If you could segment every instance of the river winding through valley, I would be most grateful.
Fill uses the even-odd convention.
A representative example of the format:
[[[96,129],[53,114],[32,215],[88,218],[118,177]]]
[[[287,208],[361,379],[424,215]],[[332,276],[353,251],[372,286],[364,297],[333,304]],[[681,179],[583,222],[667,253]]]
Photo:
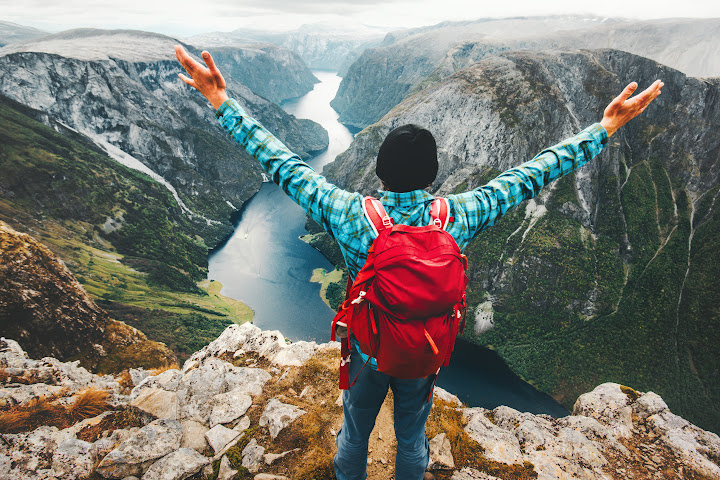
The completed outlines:
[[[245,204],[232,236],[224,245],[210,256],[208,277],[224,284],[223,294],[242,301],[255,310],[254,323],[262,329],[279,330],[290,340],[312,340],[324,342],[329,341],[330,325],[334,312],[321,300],[320,285],[309,281],[314,269],[322,268],[329,272],[333,267],[322,255],[298,238],[305,233],[305,213],[273,183],[264,183],[258,193]],[[490,350],[459,340],[449,366],[441,370],[437,384],[456,395],[467,405],[493,408],[499,405],[507,405],[519,410],[561,416],[568,413],[562,406],[512,373],[499,356]],[[296,100],[285,102],[281,107],[298,118],[308,118],[320,124],[329,132],[329,148],[308,162],[317,171],[345,150],[353,140],[351,132],[337,121],[338,115],[329,105],[342,79],[332,72],[313,71],[320,81],[311,92]]]

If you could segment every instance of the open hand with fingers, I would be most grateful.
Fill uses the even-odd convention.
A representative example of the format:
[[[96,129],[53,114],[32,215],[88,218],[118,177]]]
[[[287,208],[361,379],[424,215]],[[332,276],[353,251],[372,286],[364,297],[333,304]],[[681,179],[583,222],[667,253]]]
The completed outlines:
[[[660,80],[656,80],[652,85],[642,92],[634,97],[630,98],[638,86],[637,82],[633,82],[626,86],[622,93],[611,102],[605,109],[603,118],[600,123],[607,131],[608,137],[629,121],[644,111],[651,102],[660,95],[664,83]]]
[[[215,64],[209,52],[205,51],[202,52],[202,57],[206,65],[206,67],[193,59],[181,45],[175,45],[175,51],[176,57],[191,78],[179,73],[179,76],[185,83],[196,89],[205,96],[214,108],[217,109],[229,98],[225,90],[226,86],[225,81]]]

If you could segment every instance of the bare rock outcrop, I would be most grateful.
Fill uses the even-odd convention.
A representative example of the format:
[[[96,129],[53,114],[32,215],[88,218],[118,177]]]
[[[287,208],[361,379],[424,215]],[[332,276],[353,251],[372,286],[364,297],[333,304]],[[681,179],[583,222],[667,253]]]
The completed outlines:
[[[335,344],[313,345],[314,355],[299,367],[283,365],[269,360],[290,349],[281,335],[247,325],[229,327],[219,338],[192,357],[183,370],[173,369],[145,377],[123,400],[107,406],[108,411],[65,428],[44,425],[21,433],[0,433],[0,478],[55,479],[87,479],[99,474],[105,478],[200,479],[210,475],[213,461],[221,478],[229,478],[241,471],[251,471],[256,478],[293,478],[308,472],[331,472],[335,433],[342,420],[342,408],[337,405],[336,367],[338,352]],[[433,431],[430,468],[442,477],[458,480],[515,478],[608,480],[662,478],[681,480],[692,478],[720,478],[720,438],[672,413],[660,396],[652,392],[643,393],[614,383],[605,383],[578,398],[574,414],[561,418],[520,412],[504,405],[491,410],[464,407],[448,392],[438,390],[428,425]],[[3,340],[0,362],[13,372],[36,368],[54,368],[40,377],[51,379],[69,390],[92,386],[117,393],[119,386],[113,378],[93,375],[75,364],[48,358],[32,361],[14,340]],[[392,475],[392,462],[373,452],[374,475]],[[110,423],[125,411],[139,423],[122,427]],[[377,437],[394,451],[393,438]],[[244,365],[250,359],[257,367],[238,367],[225,359]],[[42,391],[39,381],[31,385]]]

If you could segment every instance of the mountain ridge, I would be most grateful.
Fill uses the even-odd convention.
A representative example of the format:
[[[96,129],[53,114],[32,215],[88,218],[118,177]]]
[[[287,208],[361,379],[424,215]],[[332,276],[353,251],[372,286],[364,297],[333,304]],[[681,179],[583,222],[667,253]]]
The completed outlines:
[[[394,127],[411,122],[428,127],[436,137],[440,167],[432,192],[445,196],[479,187],[503,171],[532,158],[535,153],[598,120],[606,104],[632,79],[645,86],[660,77],[665,83],[664,93],[649,109],[611,138],[605,153],[579,171],[552,184],[541,196],[512,212],[472,242],[466,252],[470,259],[468,303],[473,312],[464,337],[495,349],[519,375],[567,406],[592,382],[615,381],[658,391],[675,410],[716,431],[719,420],[712,407],[720,394],[713,308],[718,265],[710,251],[717,246],[712,234],[717,228],[717,203],[720,162],[717,107],[720,96],[720,79],[695,79],[653,61],[615,50],[591,51],[510,52],[486,58],[410,96],[379,121],[357,135],[354,144],[323,172],[341,187],[370,194],[379,187],[372,162],[385,135]],[[476,322],[487,326],[489,316],[493,329],[475,331]]]
[[[543,25],[542,18],[501,19],[458,25],[453,24],[421,31],[413,35],[401,35],[396,39],[390,36],[383,45],[365,51],[349,69],[331,105],[340,112],[340,121],[354,128],[361,129],[377,121],[404,98],[441,79],[484,58],[504,51],[594,48],[613,48],[649,58],[694,76],[720,76],[720,56],[713,47],[720,37],[720,19],[671,19],[647,21],[630,21],[616,18],[607,24],[571,29],[563,28],[562,17],[555,18],[555,24]],[[532,34],[526,33],[526,25],[532,30]]]
[[[0,71],[4,72],[0,81],[0,92],[19,102],[54,116],[67,125],[87,135],[115,157],[129,155],[163,178],[176,189],[187,210],[195,212],[200,233],[211,247],[226,236],[232,212],[257,190],[262,180],[259,167],[238,149],[213,118],[213,112],[199,96],[175,76],[181,69],[171,53],[176,40],[157,34],[140,34],[135,43],[141,51],[140,62],[119,59],[84,61],[48,53],[20,52],[15,50],[32,48],[29,44],[4,53],[0,58]],[[281,108],[256,95],[246,86],[228,77],[228,87],[243,106],[302,156],[327,147],[327,133],[318,125],[308,120],[299,120],[286,114]],[[106,55],[116,48],[117,33],[82,30],[80,40],[92,55]],[[160,60],[144,61],[146,49],[156,54],[158,47],[168,53]],[[61,44],[60,53],[67,47]],[[73,38],[78,32],[69,32]]]

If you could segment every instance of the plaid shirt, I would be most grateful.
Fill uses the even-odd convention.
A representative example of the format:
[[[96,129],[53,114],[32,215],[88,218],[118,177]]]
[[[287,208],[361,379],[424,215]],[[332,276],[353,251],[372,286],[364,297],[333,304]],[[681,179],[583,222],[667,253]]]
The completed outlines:
[[[218,109],[216,115],[220,123],[246,151],[257,159],[275,182],[337,241],[345,258],[351,277],[355,277],[367,258],[367,252],[375,237],[364,215],[362,207],[363,195],[346,191],[328,182],[243,110],[234,99],[229,99]],[[607,131],[597,123],[561,143],[541,152],[532,160],[506,171],[482,187],[461,194],[447,195],[453,220],[446,229],[454,238],[462,251],[480,231],[493,225],[509,210],[522,202],[539,194],[543,186],[577,169],[601,152],[607,142]],[[423,189],[401,193],[380,191],[380,199],[388,214],[396,223],[412,225],[426,225],[431,223],[430,206],[434,197]]]

